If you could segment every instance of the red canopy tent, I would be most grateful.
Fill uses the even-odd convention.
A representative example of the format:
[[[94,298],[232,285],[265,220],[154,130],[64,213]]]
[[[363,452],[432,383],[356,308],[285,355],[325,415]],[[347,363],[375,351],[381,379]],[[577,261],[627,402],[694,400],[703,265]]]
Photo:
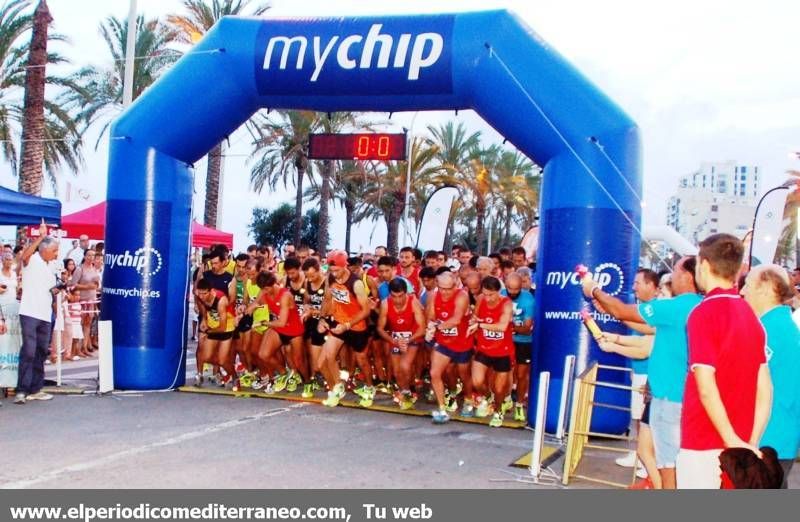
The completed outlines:
[[[67,237],[76,238],[83,234],[87,235],[90,239],[103,240],[105,232],[106,202],[103,202],[74,213],[62,216],[61,226]],[[229,248],[233,248],[233,235],[228,233],[204,226],[192,220],[192,246],[204,248],[209,247],[214,244],[223,244]]]

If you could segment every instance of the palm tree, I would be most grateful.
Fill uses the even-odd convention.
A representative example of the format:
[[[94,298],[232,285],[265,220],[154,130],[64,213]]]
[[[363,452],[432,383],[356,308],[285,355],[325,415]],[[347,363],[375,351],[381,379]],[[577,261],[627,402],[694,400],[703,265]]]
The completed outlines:
[[[408,171],[408,161],[411,161],[411,175],[415,185],[419,184],[423,185],[432,183],[440,169],[434,159],[439,150],[435,145],[431,146],[423,138],[415,138],[412,143],[410,155],[407,161],[393,162],[373,162],[367,163],[360,180],[357,176],[355,181],[363,182],[365,191],[364,200],[365,204],[378,210],[385,220],[387,227],[387,248],[392,254],[396,254],[398,250],[398,234],[400,219],[404,212],[406,191],[406,178]]]
[[[174,14],[167,17],[168,22],[176,29],[178,34],[177,38],[180,42],[194,44],[218,22],[223,16],[244,14],[247,7],[251,4],[251,0],[196,0],[183,0],[183,6],[186,14],[180,15]],[[219,188],[223,157],[223,142],[219,142],[208,154],[204,219],[204,224],[211,227],[216,228],[219,202]],[[259,16],[269,9],[269,5],[262,2],[246,14],[253,16]]]
[[[82,90],[68,93],[63,98],[64,106],[79,109],[78,118],[85,130],[96,122],[102,122],[103,126],[95,146],[95,150],[114,119],[122,111],[125,53],[128,28],[127,23],[110,15],[100,26],[100,33],[107,46],[113,62],[110,68],[102,69],[92,66],[83,67],[71,78]],[[138,98],[169,67],[180,57],[180,52],[170,48],[171,44],[177,42],[178,32],[172,27],[162,23],[157,19],[146,20],[140,15],[137,19],[135,45],[135,53],[133,80],[133,99]]]
[[[495,200],[502,214],[503,222],[502,237],[498,238],[502,244],[509,245],[511,237],[511,230],[515,214],[523,219],[517,221],[523,231],[532,225],[538,208],[539,188],[541,179],[539,168],[518,151],[503,151],[496,169],[497,177],[497,191],[495,195]]]
[[[319,126],[318,114],[312,111],[274,111],[265,115],[261,113],[255,117],[254,123],[249,129],[253,138],[253,151],[250,158],[256,161],[251,169],[250,184],[258,194],[267,186],[272,190],[276,188],[278,181],[282,180],[284,187],[288,187],[288,182],[292,173],[296,176],[294,180],[296,189],[295,212],[293,228],[293,240],[296,245],[300,243],[303,219],[302,211],[304,178],[306,174],[314,175],[307,156],[309,135]]]
[[[14,173],[18,173],[18,150],[15,143],[20,136],[24,117],[23,101],[27,71],[43,72],[45,67],[27,67],[32,43],[19,41],[33,28],[34,16],[25,12],[33,3],[29,0],[14,0],[0,6],[0,153],[5,161],[9,163]],[[41,137],[35,141],[23,141],[23,147],[37,144],[43,147],[43,164],[51,184],[56,188],[56,175],[63,164],[76,172],[82,163],[80,133],[70,112],[52,98],[45,97],[43,104],[44,121],[41,127]],[[45,86],[62,88],[69,92],[76,92],[80,89],[71,80],[51,75],[44,75]],[[64,64],[68,61],[57,53],[44,51],[45,65]],[[42,174],[36,183],[21,180],[21,189],[40,193],[42,184]],[[48,33],[45,38],[50,42],[66,41],[62,35]],[[38,53],[37,59],[42,60],[42,53]],[[24,189],[22,185],[30,188]]]

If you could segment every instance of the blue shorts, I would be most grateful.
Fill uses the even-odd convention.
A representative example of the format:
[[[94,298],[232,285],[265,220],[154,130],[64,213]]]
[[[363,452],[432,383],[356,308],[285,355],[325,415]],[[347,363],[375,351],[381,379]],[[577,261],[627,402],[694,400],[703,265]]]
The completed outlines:
[[[465,351],[455,351],[435,342],[434,347],[435,351],[451,359],[451,362],[458,364],[465,364],[470,362],[473,354],[473,350],[469,349]]]
[[[681,428],[680,430],[682,403],[661,399],[653,398],[650,403],[649,420],[649,425],[651,429],[657,465],[658,469],[675,468],[677,457],[680,448]]]

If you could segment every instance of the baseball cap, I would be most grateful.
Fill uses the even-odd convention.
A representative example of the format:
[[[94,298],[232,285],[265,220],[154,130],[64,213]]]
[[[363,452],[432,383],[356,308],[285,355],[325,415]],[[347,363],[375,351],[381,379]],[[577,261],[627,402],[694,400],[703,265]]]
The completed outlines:
[[[347,254],[343,251],[339,250],[334,250],[328,254],[327,258],[327,262],[329,266],[335,266],[343,268],[347,268],[347,262],[348,258]]]

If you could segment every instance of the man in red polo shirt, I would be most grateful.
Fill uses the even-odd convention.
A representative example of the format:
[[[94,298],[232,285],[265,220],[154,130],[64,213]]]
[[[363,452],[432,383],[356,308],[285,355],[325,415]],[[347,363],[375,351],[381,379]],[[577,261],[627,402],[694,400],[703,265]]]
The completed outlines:
[[[677,460],[677,484],[679,489],[719,489],[721,484],[719,462],[719,454],[727,447],[747,447],[760,456],[757,446],[770,415],[772,396],[772,387],[765,354],[765,332],[754,312],[739,294],[735,281],[741,265],[744,250],[741,241],[728,234],[715,234],[700,242],[696,272],[697,285],[705,293],[705,298],[689,315],[687,327],[689,351],[689,372],[685,387],[681,431],[681,447]]]

